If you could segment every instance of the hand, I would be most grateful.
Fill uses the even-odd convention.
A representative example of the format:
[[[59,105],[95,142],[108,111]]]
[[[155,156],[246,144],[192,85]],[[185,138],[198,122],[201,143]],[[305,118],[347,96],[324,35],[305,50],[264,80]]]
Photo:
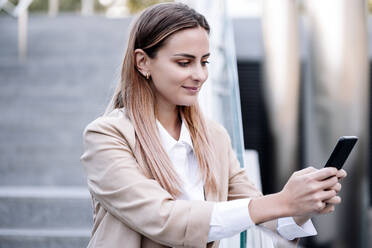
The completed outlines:
[[[295,172],[290,178],[280,193],[287,212],[288,216],[308,216],[319,212],[320,214],[330,212],[334,210],[334,204],[338,204],[341,198],[335,196],[341,188],[338,184],[338,176],[344,177],[344,171],[339,172],[336,168],[330,167],[318,170],[312,167],[308,167],[308,168]],[[329,206],[325,205],[328,200]]]
[[[330,199],[325,200],[326,206],[319,214],[324,214],[332,212],[335,210],[335,205],[341,203],[341,199],[339,196],[335,196]],[[337,175],[338,180],[340,180],[346,177],[347,175],[346,171],[342,169],[340,169],[337,173],[336,177]],[[342,186],[339,182],[332,187],[328,190],[335,190],[337,194],[340,192]]]
[[[295,221],[300,225],[304,223],[315,213],[321,214],[333,211],[334,209],[334,205],[339,203],[340,198],[335,196],[341,189],[341,184],[338,183],[338,179],[342,179],[346,176],[346,172],[342,170],[339,171],[335,168],[329,167],[318,170],[312,167],[307,168],[293,173],[281,192],[251,199],[248,209],[252,220],[256,225],[276,218],[291,216],[295,216]]]
[[[346,177],[347,176],[347,172],[345,170],[341,169],[339,171],[338,169],[337,176],[339,180],[340,180]]]
[[[312,216],[310,215],[305,215],[301,216],[293,216],[293,218],[297,225],[301,226],[309,220]]]

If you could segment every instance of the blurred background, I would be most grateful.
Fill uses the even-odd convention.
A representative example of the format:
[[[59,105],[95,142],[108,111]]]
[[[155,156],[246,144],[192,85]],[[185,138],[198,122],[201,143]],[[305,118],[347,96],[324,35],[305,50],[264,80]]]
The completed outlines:
[[[349,175],[343,182],[342,203],[334,213],[312,219],[318,231],[317,237],[301,239],[300,245],[304,247],[371,247],[372,228],[371,191],[371,117],[370,113],[371,99],[371,24],[372,0],[346,0],[332,1],[310,0],[190,0],[185,2],[206,16],[212,27],[210,77],[201,94],[200,101],[206,115],[222,123],[229,132],[239,159],[257,185],[266,194],[279,191],[294,171],[311,165],[321,169],[340,135],[358,135],[360,140],[344,167]],[[0,0],[0,247],[84,247],[88,244],[92,223],[92,210],[83,170],[79,160],[82,150],[82,133],[86,125],[103,113],[118,80],[130,25],[133,16],[145,7],[163,1],[141,0]],[[223,243],[224,247],[268,247],[265,242],[254,242],[258,235],[240,234],[240,243]]]

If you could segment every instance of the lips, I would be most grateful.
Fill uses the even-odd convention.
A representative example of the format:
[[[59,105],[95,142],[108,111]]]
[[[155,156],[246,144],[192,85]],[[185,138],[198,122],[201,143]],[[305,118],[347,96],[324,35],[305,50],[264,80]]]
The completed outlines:
[[[197,87],[194,87],[182,86],[184,88],[188,90],[195,91],[196,91],[200,88]]]

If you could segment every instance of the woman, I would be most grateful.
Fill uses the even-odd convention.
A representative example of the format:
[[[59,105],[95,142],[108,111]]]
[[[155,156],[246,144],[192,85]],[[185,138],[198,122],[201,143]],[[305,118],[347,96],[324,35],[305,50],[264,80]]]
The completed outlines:
[[[325,214],[333,211],[340,198],[337,194],[341,187],[338,179],[347,176],[343,170],[338,171],[334,168],[316,169],[310,167],[294,173],[281,192],[264,196],[250,183],[235,157],[227,132],[218,124],[204,119],[197,104],[198,93],[208,76],[207,66],[209,54],[209,26],[204,17],[185,5],[176,3],[154,5],[142,12],[132,27],[122,69],[121,80],[106,114],[89,124],[84,133],[84,153],[81,158],[86,172],[94,207],[94,225],[89,247],[207,247],[218,247],[218,240],[238,233],[254,225],[273,220],[280,234],[289,239],[316,234],[309,218],[313,214]]]

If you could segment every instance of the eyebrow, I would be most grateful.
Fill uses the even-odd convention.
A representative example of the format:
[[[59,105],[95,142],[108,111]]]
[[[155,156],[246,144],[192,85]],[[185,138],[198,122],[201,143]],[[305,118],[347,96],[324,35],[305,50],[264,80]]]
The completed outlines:
[[[175,54],[172,56],[180,56],[189,58],[193,59],[197,58],[193,55],[188,54],[184,53],[180,53],[182,54]],[[204,58],[210,56],[210,53],[208,53],[204,55],[201,57]]]

